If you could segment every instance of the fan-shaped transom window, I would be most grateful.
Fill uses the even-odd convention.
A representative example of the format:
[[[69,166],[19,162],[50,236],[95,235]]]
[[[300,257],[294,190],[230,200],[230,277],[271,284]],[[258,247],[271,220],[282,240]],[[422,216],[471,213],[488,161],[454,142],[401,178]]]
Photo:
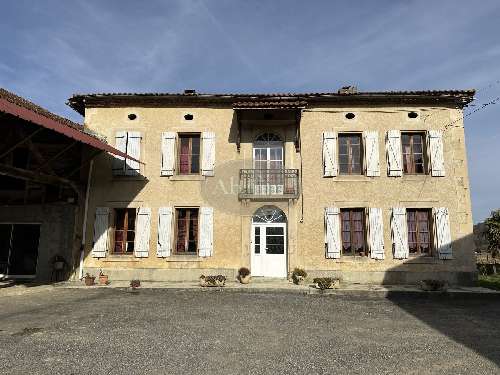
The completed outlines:
[[[287,219],[285,214],[282,210],[275,206],[263,206],[256,210],[252,218],[253,223],[286,223]]]
[[[282,140],[278,135],[271,133],[264,133],[255,138],[255,142],[263,144],[266,143],[271,143],[282,142]]]

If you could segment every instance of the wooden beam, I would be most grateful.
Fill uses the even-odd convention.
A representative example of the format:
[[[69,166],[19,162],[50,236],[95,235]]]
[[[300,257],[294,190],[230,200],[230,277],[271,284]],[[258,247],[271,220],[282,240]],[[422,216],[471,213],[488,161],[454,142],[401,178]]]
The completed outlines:
[[[75,182],[68,179],[56,176],[41,173],[19,168],[4,164],[0,164],[0,175],[4,175],[28,181],[31,181],[44,184],[59,186],[62,184],[71,186],[72,187],[76,187]]]
[[[0,160],[18,147],[24,143],[28,141],[37,134],[44,130],[46,128],[39,128],[29,135],[20,141],[15,144],[0,155]]]
[[[50,165],[50,163],[51,163],[57,159],[66,152],[77,144],[80,143],[76,141],[74,142],[73,142],[66,147],[64,148],[51,158],[45,162],[36,169],[36,171],[39,171]]]

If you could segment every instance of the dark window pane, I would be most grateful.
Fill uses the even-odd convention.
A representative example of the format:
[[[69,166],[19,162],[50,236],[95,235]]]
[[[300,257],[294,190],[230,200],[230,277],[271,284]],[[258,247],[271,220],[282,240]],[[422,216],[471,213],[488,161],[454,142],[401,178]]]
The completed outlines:
[[[284,245],[282,244],[278,245],[267,245],[266,253],[269,254],[284,254]]]

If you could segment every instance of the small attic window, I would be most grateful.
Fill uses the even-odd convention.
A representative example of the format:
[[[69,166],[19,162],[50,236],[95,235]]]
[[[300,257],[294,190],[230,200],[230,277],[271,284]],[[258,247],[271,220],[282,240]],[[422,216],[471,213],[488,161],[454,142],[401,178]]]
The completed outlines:
[[[128,115],[129,120],[135,120],[137,117],[137,115],[133,113],[132,113]]]
[[[351,112],[350,112],[346,114],[345,117],[350,120],[355,118],[355,114]]]
[[[408,117],[411,119],[414,119],[418,117],[418,113],[413,111],[408,113]]]
[[[188,121],[193,120],[194,118],[193,114],[188,114],[190,113],[184,115],[184,119]]]

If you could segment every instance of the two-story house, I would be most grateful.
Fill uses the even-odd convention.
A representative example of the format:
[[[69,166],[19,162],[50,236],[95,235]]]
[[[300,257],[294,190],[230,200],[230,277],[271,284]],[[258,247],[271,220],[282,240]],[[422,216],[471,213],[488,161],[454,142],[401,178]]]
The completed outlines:
[[[189,89],[181,94],[156,93],[134,94],[121,93],[76,95],[69,99],[69,105],[85,117],[85,127],[106,136],[111,145],[142,162],[104,155],[97,157],[90,180],[84,271],[95,274],[102,268],[114,280],[195,280],[202,274],[224,274],[233,277],[241,266],[249,267],[254,277],[287,277],[295,267],[304,268],[311,276],[324,275],[337,276],[348,282],[375,283],[413,283],[426,278],[445,279],[453,283],[469,284],[475,277],[472,240],[472,220],[462,108],[473,100],[474,90],[359,92],[352,86],[333,93],[277,94],[201,94]]]

